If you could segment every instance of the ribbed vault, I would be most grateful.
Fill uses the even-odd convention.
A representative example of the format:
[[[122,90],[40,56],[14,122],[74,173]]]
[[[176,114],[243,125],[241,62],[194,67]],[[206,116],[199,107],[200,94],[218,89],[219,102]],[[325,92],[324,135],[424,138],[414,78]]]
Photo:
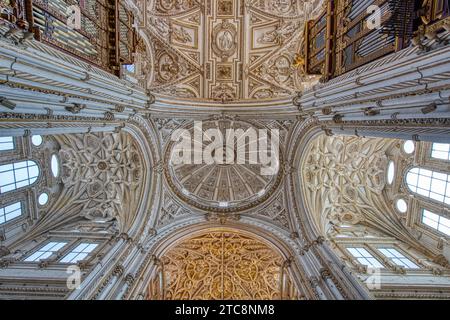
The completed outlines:
[[[370,238],[390,238],[415,248],[433,259],[440,259],[436,252],[423,243],[411,227],[405,224],[401,216],[395,208],[395,204],[387,192],[387,175],[388,165],[392,155],[402,142],[394,139],[366,138],[347,136],[328,136],[324,134],[320,134],[310,140],[305,148],[299,164],[298,178],[302,187],[302,196],[306,209],[307,223],[314,229],[317,234],[331,240],[341,237],[349,237],[353,239],[365,239],[370,242]],[[442,265],[447,266],[447,262],[443,260]]]

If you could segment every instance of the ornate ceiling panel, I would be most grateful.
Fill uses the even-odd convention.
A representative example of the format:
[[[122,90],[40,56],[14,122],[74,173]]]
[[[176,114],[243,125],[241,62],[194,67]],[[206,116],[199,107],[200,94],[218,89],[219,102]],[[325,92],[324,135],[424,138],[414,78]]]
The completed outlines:
[[[140,200],[142,188],[142,181],[144,173],[143,161],[136,141],[129,135],[125,133],[115,134],[90,133],[86,134],[79,134],[58,136],[58,140],[61,146],[60,155],[62,167],[62,180],[64,184],[62,199],[59,204],[58,210],[60,214],[67,211],[81,213],[86,219],[97,222],[104,222],[117,219],[120,229],[124,230],[132,224],[134,217],[130,212],[136,212]],[[61,201],[65,199],[70,199],[70,201]]]
[[[266,174],[264,169],[270,167],[262,165],[259,161],[255,164],[251,164],[249,153],[258,156],[257,145],[254,145],[255,149],[249,146],[249,141],[244,134],[248,129],[253,127],[250,123],[242,121],[225,119],[206,121],[202,123],[203,136],[207,136],[208,129],[219,129],[225,141],[230,129],[235,130],[234,148],[226,146],[223,140],[222,163],[215,161],[209,165],[205,160],[196,165],[193,151],[189,157],[191,164],[173,164],[173,158],[182,154],[177,148],[178,142],[170,142],[166,149],[166,161],[168,165],[166,169],[166,177],[170,187],[184,201],[200,209],[217,211],[230,212],[248,209],[267,199],[279,185],[281,175],[279,173],[279,158],[277,162],[271,165],[275,170],[273,174]],[[210,155],[216,157],[210,140],[203,139],[200,143],[201,147],[200,152],[204,158],[207,151],[211,146]],[[195,137],[193,122],[185,127],[189,132],[191,137]],[[271,138],[269,133],[268,138],[269,154],[271,150]],[[231,161],[227,163],[227,154]],[[240,153],[242,158],[238,157]]]
[[[354,137],[330,137],[322,135],[311,142],[305,159],[305,163],[301,164],[302,183],[305,187],[305,197],[310,210],[314,215],[317,224],[325,230],[327,221],[332,221],[338,224],[350,224],[354,225],[367,219],[369,211],[378,212],[376,208],[380,208],[379,212],[385,211],[384,199],[381,195],[386,183],[386,170],[388,162],[386,151],[396,141],[385,139],[365,139]]]
[[[164,266],[164,278],[166,285],[165,298],[174,300],[185,299],[203,300],[218,299],[266,299],[270,300],[280,298],[280,283],[283,260],[279,254],[260,241],[237,233],[214,231],[213,232],[184,241],[173,248],[161,259]]]
[[[379,241],[383,238],[395,239],[424,254],[433,257],[433,261],[444,267],[448,267],[448,261],[441,255],[429,250],[426,244],[421,241],[422,234],[409,223],[403,220],[404,216],[395,207],[396,196],[391,194],[392,185],[387,182],[388,163],[395,158],[397,180],[404,180],[404,170],[399,169],[410,166],[400,152],[403,141],[394,139],[374,138],[365,138],[350,136],[328,136],[323,134],[310,141],[299,164],[303,200],[307,208],[308,216],[323,236],[333,241],[345,241],[359,243],[363,240],[368,242]]]
[[[296,56],[300,52],[304,21],[304,2],[295,0],[210,0],[206,1],[182,0],[149,0],[146,4],[146,18],[144,32],[151,43],[154,64],[149,81],[150,90],[157,93],[184,98],[210,99],[225,102],[247,99],[270,99],[289,96],[309,85],[314,79],[303,75],[299,68],[293,67]]]

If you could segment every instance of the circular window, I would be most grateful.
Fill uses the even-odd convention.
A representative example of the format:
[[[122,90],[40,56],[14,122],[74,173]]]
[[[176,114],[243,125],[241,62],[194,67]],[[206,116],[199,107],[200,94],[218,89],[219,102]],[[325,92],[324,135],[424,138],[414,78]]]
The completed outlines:
[[[56,154],[53,154],[51,158],[51,170],[54,177],[58,177],[59,173],[59,163],[58,158]]]
[[[412,140],[408,140],[404,142],[403,147],[404,152],[408,154],[412,154],[415,150],[415,145],[413,141]]]
[[[35,146],[40,146],[42,144],[43,140],[41,135],[33,135],[31,138],[32,144]]]
[[[48,201],[49,198],[47,193],[43,193],[41,194],[40,194],[38,198],[38,202],[41,206],[45,205]]]
[[[397,199],[396,206],[398,211],[402,213],[406,213],[408,209],[408,206],[405,200],[403,199],[399,199],[398,201]]]
[[[388,184],[392,184],[394,180],[395,174],[395,165],[393,161],[390,161],[388,166],[387,175]]]

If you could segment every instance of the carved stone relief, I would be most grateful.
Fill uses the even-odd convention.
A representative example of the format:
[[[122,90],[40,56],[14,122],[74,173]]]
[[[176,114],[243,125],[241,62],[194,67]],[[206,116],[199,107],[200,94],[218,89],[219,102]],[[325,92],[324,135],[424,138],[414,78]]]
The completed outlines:
[[[250,163],[250,154],[255,155],[251,149],[248,138],[244,136],[249,128],[266,128],[260,124],[253,125],[247,122],[227,119],[216,120],[204,121],[202,125],[203,135],[209,129],[219,129],[223,137],[227,136],[227,130],[235,130],[236,134],[233,141],[235,145],[232,151],[223,141],[224,147],[222,153],[224,160],[220,163],[207,163],[203,161],[196,164],[193,160],[193,153],[189,156],[193,163],[172,164],[172,160],[179,155],[180,150],[176,149],[177,144],[173,141],[167,141],[165,160],[166,167],[165,172],[166,179],[173,192],[186,202],[200,209],[224,212],[231,212],[241,209],[248,209],[264,201],[278,187],[281,177],[279,172],[281,159],[277,159],[273,165],[274,171],[270,174],[265,174],[261,162]],[[210,143],[203,140],[201,147],[202,156],[205,157],[205,153]],[[193,121],[184,126],[194,138]],[[273,152],[273,146],[269,136],[268,139],[269,152]],[[229,160],[225,158],[234,155]],[[211,153],[212,158],[216,156]]]
[[[196,300],[211,299],[280,299],[281,295],[280,288],[280,283],[283,260],[279,254],[260,241],[237,233],[225,232],[213,232],[192,238],[181,243],[172,249],[159,260],[164,267],[165,293],[165,299],[192,299]]]
[[[303,1],[283,0],[252,0],[246,1],[228,0],[195,1],[181,0],[161,0],[148,3],[147,18],[144,29],[155,57],[154,76],[150,81],[150,89],[157,93],[191,99],[205,99],[225,102],[238,101],[244,99],[277,99],[291,95],[315,83],[316,79],[305,77],[302,71],[294,66],[295,58],[301,49],[302,29],[305,19],[305,6]]]
[[[114,219],[118,220],[120,229],[128,227],[133,220],[133,215],[128,214],[137,209],[141,197],[142,183],[144,169],[139,149],[131,137],[125,133],[115,134],[81,134],[57,136],[57,139],[61,146],[59,153],[62,167],[61,179],[64,184],[63,197],[71,201],[58,203],[58,209],[51,207],[52,211],[58,210],[61,215],[66,211],[76,211],[86,219],[95,222],[107,222]]]
[[[312,142],[301,170],[301,176],[305,186],[305,197],[311,211],[315,213],[316,222],[325,232],[327,220],[338,224],[342,223],[354,225],[365,221],[369,210],[376,211],[376,207],[384,207],[384,201],[380,194],[386,183],[387,158],[385,151],[389,146],[389,141],[378,139],[364,139],[353,137],[328,137],[323,135]]]

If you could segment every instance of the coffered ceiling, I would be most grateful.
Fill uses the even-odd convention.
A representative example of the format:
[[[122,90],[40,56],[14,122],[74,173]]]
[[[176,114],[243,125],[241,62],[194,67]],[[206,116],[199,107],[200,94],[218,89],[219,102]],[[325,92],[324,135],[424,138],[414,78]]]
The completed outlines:
[[[315,79],[304,76],[301,70],[293,66],[297,54],[300,50],[305,17],[304,2],[294,0],[149,0],[145,4],[145,26],[142,30],[151,49],[152,61],[149,65],[148,76],[149,89],[155,93],[189,99],[203,99],[224,102],[251,99],[273,99],[289,96],[309,85]]]

